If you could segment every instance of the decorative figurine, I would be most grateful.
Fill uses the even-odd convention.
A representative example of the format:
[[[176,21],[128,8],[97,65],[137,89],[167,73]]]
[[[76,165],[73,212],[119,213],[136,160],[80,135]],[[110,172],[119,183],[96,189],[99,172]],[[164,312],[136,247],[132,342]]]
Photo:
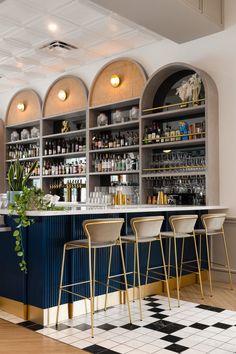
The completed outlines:
[[[182,85],[176,89],[176,96],[177,94],[183,103],[179,107],[183,108],[188,106],[188,101],[192,101],[193,105],[198,105],[199,103],[199,94],[200,94],[202,79],[198,76],[197,72],[190,77],[188,81],[184,81],[180,84]]]
[[[182,108],[184,108],[188,106],[188,101],[191,100],[192,95],[192,91],[191,86],[189,82],[190,81],[184,81],[180,84],[182,85],[176,89],[176,96],[177,94],[183,103],[179,106]]]
[[[62,124],[61,133],[65,133],[70,131],[70,129],[69,122],[65,120],[62,122]]]
[[[24,140],[29,139],[30,138],[30,134],[29,130],[25,129],[24,128],[21,132],[21,139]]]
[[[103,126],[108,125],[108,118],[104,113],[100,113],[97,117],[97,126]]]
[[[135,106],[131,108],[129,112],[129,118],[130,120],[134,120],[138,119],[139,114],[139,110],[137,106]]]
[[[202,81],[200,77],[196,73],[192,75],[189,80],[189,83],[191,87],[192,97],[193,105],[198,105],[199,103],[199,96],[201,89],[201,85]]]
[[[179,129],[181,137],[181,140],[189,140],[188,131],[188,123],[184,121],[180,121],[179,124]]]
[[[112,123],[114,124],[118,124],[124,122],[124,115],[120,110],[116,110],[113,114],[112,112]]]
[[[31,138],[38,138],[40,135],[39,129],[35,127],[34,126],[31,130]]]
[[[19,133],[17,131],[13,131],[11,134],[11,142],[18,141],[19,139]]]

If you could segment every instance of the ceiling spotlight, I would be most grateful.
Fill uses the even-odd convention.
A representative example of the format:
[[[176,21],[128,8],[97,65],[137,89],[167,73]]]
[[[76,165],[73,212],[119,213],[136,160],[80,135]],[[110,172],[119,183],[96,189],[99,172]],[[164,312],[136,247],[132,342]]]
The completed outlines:
[[[58,95],[58,97],[61,101],[65,101],[67,97],[67,94],[65,90],[60,90],[58,93],[57,97]]]
[[[21,102],[17,104],[17,109],[22,112],[25,110],[25,106],[24,103]]]
[[[165,153],[169,153],[173,150],[169,149],[167,149],[162,151]]]
[[[111,82],[112,87],[116,88],[117,87],[120,85],[120,79],[118,75],[112,75],[110,79],[110,84]]]
[[[55,32],[58,28],[57,24],[55,23],[51,23],[48,25],[48,29],[53,32]]]

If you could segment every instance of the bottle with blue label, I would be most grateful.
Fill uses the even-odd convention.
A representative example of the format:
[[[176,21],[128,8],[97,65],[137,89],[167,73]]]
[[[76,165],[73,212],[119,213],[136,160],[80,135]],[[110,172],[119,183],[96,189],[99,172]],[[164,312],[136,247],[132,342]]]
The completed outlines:
[[[180,121],[179,124],[179,129],[181,137],[181,140],[189,140],[188,131],[188,123],[184,121]]]

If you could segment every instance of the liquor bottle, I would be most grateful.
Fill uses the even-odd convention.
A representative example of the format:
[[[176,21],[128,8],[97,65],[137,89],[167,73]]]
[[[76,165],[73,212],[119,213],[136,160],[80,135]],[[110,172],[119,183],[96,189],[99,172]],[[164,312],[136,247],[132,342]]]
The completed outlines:
[[[71,152],[74,153],[75,151],[75,140],[73,139],[71,139]]]
[[[53,151],[52,150],[52,143],[53,142],[49,141],[48,150],[48,155],[52,155]]]
[[[156,138],[155,142],[158,143],[160,142],[161,134],[161,130],[159,126],[160,125],[157,125],[156,134]]]
[[[61,139],[58,139],[57,142],[56,146],[56,150],[57,152],[55,153],[60,154],[62,153],[62,143]]]
[[[47,156],[48,154],[48,141],[46,140],[45,142],[44,155]]]
[[[155,143],[156,141],[156,132],[157,130],[156,123],[157,122],[153,121],[152,126],[152,143]]]
[[[108,144],[108,148],[113,148],[113,138],[111,134],[110,133]]]
[[[52,145],[52,154],[55,155],[57,154],[57,149],[56,142],[57,141],[53,140]]]
[[[61,153],[64,154],[66,153],[66,144],[64,139],[62,140]]]
[[[152,129],[150,126],[148,129],[147,141],[148,139],[148,144],[152,143]]]
[[[165,142],[169,142],[170,140],[170,129],[168,125],[167,124],[164,131],[165,137]]]
[[[79,152],[79,143],[78,136],[75,141],[75,152]]]
[[[131,159],[129,154],[127,154],[126,161],[126,171],[131,171],[132,169],[132,159]]]

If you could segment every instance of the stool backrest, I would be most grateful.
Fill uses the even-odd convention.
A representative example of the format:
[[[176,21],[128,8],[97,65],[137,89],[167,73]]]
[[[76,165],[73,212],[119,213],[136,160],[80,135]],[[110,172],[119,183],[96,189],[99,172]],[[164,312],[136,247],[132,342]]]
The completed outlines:
[[[142,217],[132,218],[130,222],[131,222],[131,226],[134,233],[137,238],[145,238],[158,236],[160,233],[161,228],[164,218],[163,216],[150,216],[146,217]]]
[[[121,229],[124,222],[124,218],[109,218],[105,219],[100,219],[84,220],[83,223],[83,228],[86,236],[91,242],[102,243],[110,243],[114,242],[115,243],[116,241],[120,236]]]
[[[196,215],[173,215],[171,216],[170,216],[169,220],[171,227],[172,231],[176,233],[191,233],[195,230],[194,229],[198,216]]]
[[[205,214],[201,216],[201,219],[204,226],[207,232],[216,231],[221,231],[226,217],[226,214],[222,214],[220,213],[218,214]]]

